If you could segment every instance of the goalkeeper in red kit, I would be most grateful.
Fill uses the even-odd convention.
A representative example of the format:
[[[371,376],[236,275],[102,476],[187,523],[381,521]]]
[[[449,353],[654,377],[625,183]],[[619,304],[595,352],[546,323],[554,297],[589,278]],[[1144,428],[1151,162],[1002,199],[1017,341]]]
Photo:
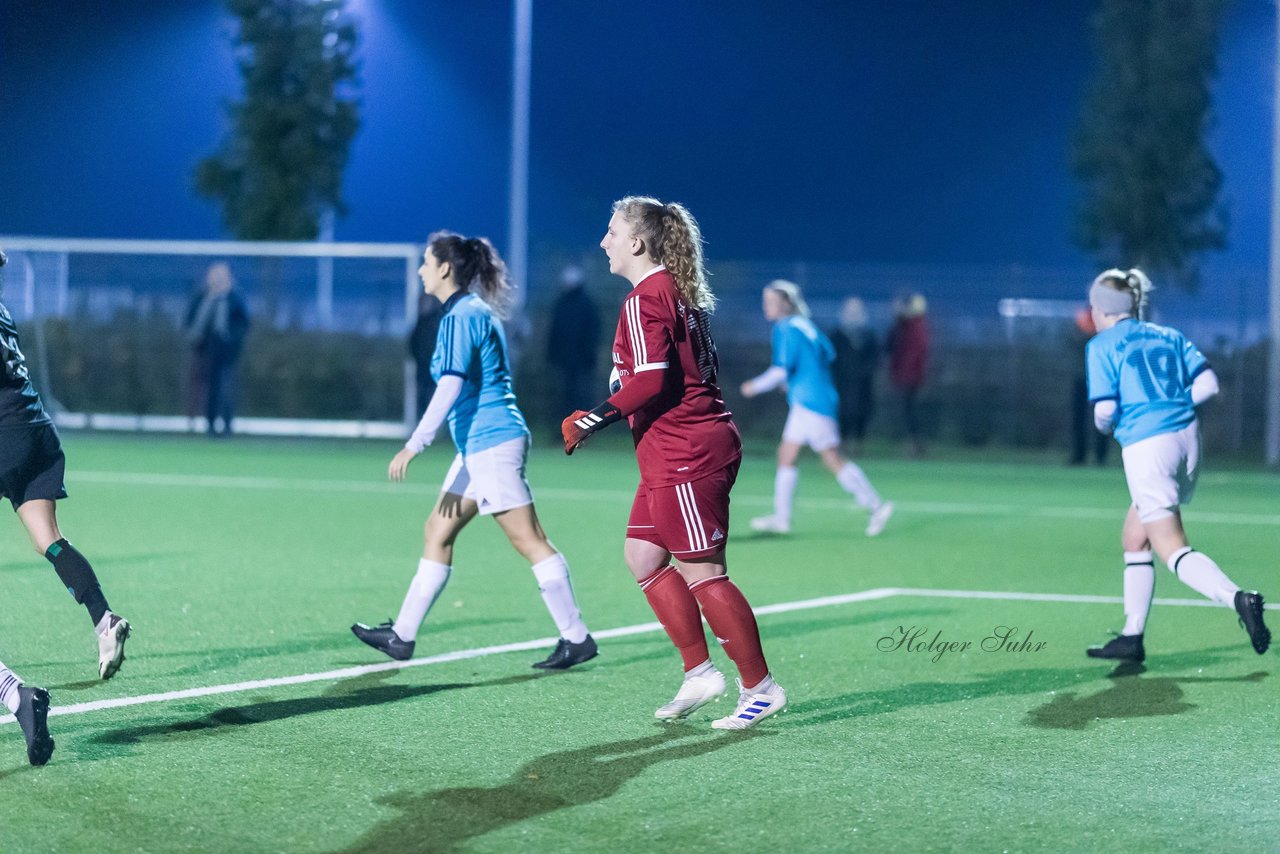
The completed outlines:
[[[739,702],[733,713],[712,723],[717,729],[745,729],[786,707],[786,694],[769,673],[751,606],[727,574],[725,547],[729,533],[729,496],[741,459],[741,438],[716,384],[718,363],[707,317],[715,302],[706,280],[698,224],[684,206],[644,197],[629,197],[616,202],[602,245],[613,273],[627,279],[634,287],[624,302],[612,350],[616,377],[610,398],[591,411],[576,411],[561,424],[566,453],[571,454],[594,432],[626,417],[631,425],[641,478],[628,522],[624,553],[626,562],[683,659],[685,680],[674,698],[654,712],[660,720],[680,720],[725,692],[725,679],[711,661],[702,624],[703,615],[739,672]]]

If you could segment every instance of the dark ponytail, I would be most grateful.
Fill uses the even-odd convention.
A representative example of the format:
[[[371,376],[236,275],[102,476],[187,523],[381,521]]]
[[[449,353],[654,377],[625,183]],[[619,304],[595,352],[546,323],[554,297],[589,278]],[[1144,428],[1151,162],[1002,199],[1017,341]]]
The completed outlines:
[[[450,263],[456,284],[464,291],[475,294],[485,300],[499,317],[506,317],[514,298],[514,289],[508,275],[506,266],[496,249],[486,237],[466,238],[453,232],[438,231],[428,237],[428,247],[439,263]]]

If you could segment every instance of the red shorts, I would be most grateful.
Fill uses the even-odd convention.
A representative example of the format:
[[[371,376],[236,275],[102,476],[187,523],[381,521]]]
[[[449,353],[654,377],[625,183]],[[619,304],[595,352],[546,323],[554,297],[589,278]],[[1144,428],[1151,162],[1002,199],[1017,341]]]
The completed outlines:
[[[723,549],[728,539],[730,494],[740,463],[739,459],[719,471],[692,482],[654,488],[649,488],[642,482],[638,488],[627,525],[627,537],[647,541],[662,547],[679,560],[709,556]]]

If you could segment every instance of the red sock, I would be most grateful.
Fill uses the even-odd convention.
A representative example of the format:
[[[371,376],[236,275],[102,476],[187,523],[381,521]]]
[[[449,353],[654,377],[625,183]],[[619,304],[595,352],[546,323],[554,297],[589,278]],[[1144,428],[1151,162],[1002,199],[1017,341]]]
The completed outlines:
[[[681,655],[686,672],[710,659],[697,601],[682,578],[673,566],[666,566],[639,582],[652,609]]]
[[[740,590],[727,576],[718,576],[695,583],[690,587],[708,623],[727,654],[737,666],[744,686],[749,688],[758,685],[769,673],[760,641],[757,622],[749,604]]]

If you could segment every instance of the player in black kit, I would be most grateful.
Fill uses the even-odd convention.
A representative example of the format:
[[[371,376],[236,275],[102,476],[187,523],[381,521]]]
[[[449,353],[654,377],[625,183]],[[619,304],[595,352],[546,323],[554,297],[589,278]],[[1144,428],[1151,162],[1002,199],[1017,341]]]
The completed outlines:
[[[27,532],[36,551],[44,555],[75,600],[86,607],[98,637],[100,677],[105,680],[114,676],[124,659],[124,644],[130,633],[130,623],[110,610],[94,570],[84,556],[60,534],[56,517],[56,500],[68,497],[63,482],[65,459],[59,435],[30,380],[14,322],[7,308],[0,301],[0,498],[8,497]],[[0,250],[0,277],[7,259]]]

